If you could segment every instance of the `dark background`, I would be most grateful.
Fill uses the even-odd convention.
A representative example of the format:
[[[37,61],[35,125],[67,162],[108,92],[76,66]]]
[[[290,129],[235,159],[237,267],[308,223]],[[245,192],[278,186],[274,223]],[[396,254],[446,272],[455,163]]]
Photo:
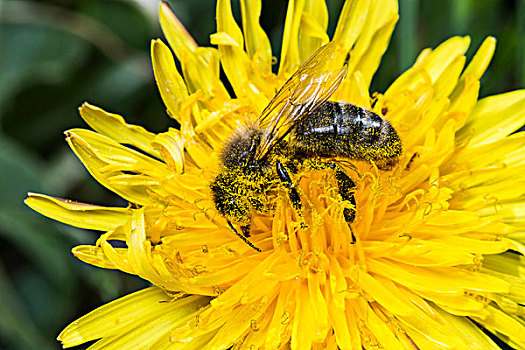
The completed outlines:
[[[55,339],[60,330],[69,322],[106,302],[146,286],[146,282],[118,271],[102,270],[79,262],[69,252],[77,244],[93,244],[98,233],[68,227],[40,216],[23,205],[28,190],[103,205],[126,205],[121,200],[93,180],[65,144],[62,132],[70,128],[86,126],[78,116],[77,107],[86,101],[123,116],[131,123],[142,125],[151,131],[160,132],[174,124],[166,115],[155,85],[149,57],[151,39],[162,37],[157,20],[157,1],[57,0],[53,1],[0,1],[0,349],[55,349],[59,347]],[[435,46],[453,35],[471,35],[472,43],[468,55],[469,59],[487,35],[494,35],[498,40],[496,54],[482,82],[481,95],[485,96],[522,88],[525,84],[525,1],[467,0],[432,1],[400,0],[400,18],[390,46],[373,81],[371,91],[384,91],[398,75],[411,65],[421,49]],[[169,4],[200,45],[209,45],[209,35],[215,31],[215,1],[173,1]],[[279,55],[286,5],[285,1],[267,1],[263,3],[262,25],[270,37],[275,57]],[[331,0],[328,4],[331,15],[330,32],[334,29],[343,1]],[[238,1],[232,0],[236,15],[240,12]]]

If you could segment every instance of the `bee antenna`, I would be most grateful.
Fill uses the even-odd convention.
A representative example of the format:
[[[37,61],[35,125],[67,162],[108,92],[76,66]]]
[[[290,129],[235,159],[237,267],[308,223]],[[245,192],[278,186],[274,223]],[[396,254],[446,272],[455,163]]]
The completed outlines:
[[[240,238],[249,246],[253,249],[258,252],[262,252],[262,250],[254,245],[244,236],[239,233],[235,228],[230,221],[231,220],[227,220],[227,222],[229,226],[236,235]]]

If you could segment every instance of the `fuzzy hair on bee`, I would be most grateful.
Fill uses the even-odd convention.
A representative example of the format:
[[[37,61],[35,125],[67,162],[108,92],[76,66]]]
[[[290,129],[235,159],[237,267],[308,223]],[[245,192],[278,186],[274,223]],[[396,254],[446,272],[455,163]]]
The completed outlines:
[[[263,131],[252,124],[253,125],[246,125],[239,127],[224,145],[219,157],[222,165],[227,168],[239,166],[244,167],[249,167],[254,165],[254,154],[262,139],[263,135]]]

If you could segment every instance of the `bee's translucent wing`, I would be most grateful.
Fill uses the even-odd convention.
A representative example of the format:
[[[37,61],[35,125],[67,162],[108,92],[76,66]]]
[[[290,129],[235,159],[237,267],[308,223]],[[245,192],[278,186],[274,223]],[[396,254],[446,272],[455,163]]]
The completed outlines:
[[[273,146],[277,142],[286,136],[293,126],[294,122],[314,110],[332,95],[346,76],[347,68],[345,61],[346,55],[339,50],[341,46],[334,42],[330,42],[317,50],[290,78],[282,87],[262,113],[259,119],[260,128],[267,130],[255,158],[260,159],[264,157]]]

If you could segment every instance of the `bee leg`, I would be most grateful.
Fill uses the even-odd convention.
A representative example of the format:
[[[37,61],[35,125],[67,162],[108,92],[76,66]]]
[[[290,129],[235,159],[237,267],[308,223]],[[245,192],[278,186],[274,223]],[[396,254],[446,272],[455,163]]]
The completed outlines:
[[[247,238],[248,236],[249,238],[249,225],[245,226],[241,226],[241,230],[243,231],[243,235],[238,232],[230,221],[231,220],[227,220],[227,222],[229,226],[235,234],[249,246],[258,252],[262,252],[262,250],[251,243]],[[248,232],[246,235],[246,228],[247,227]]]
[[[352,179],[347,175],[341,166],[333,162],[323,162],[315,161],[310,164],[311,169],[332,169],[335,173],[335,177],[337,181],[339,193],[344,201],[348,201],[352,206],[352,208],[343,208],[343,215],[346,222],[350,224],[354,222],[356,213],[356,202],[354,196],[354,191],[356,186]],[[352,228],[349,226],[351,231],[352,239],[352,245],[356,240]]]
[[[339,192],[343,200],[351,203],[352,208],[343,208],[343,214],[346,222],[350,224],[354,222],[356,214],[356,203],[354,195],[354,191],[356,187],[355,183],[352,180],[344,171],[338,164],[331,163],[335,165],[335,175],[338,185]],[[355,243],[356,240],[351,226],[349,226],[351,231],[352,239],[352,243]]]
[[[278,159],[276,165],[276,170],[280,180],[283,185],[287,188],[290,201],[294,209],[302,219],[302,206],[301,199],[297,190],[287,170]]]
[[[251,236],[250,233],[250,227],[251,225],[249,224],[247,225],[245,225],[241,226],[241,231],[243,236],[247,238],[249,238]]]

